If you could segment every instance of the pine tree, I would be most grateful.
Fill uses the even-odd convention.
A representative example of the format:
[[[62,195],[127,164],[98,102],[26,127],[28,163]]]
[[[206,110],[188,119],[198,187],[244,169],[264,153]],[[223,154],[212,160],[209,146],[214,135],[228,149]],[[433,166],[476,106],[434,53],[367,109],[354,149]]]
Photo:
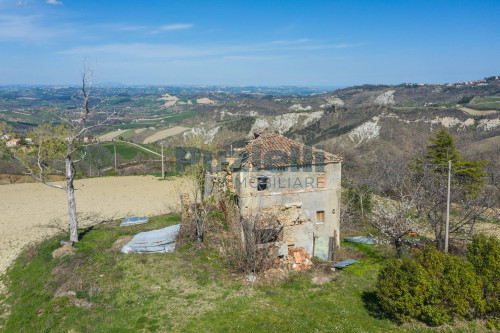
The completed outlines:
[[[483,170],[483,168],[489,161],[470,161],[461,157],[459,152],[455,146],[455,140],[446,129],[442,128],[436,135],[435,137],[430,139],[431,144],[428,148],[427,153],[420,159],[420,163],[431,164],[436,175],[447,174],[448,170],[448,161],[452,161],[452,173],[454,176],[454,181],[459,185],[467,187],[472,192],[476,191],[484,182],[484,178],[486,174]]]
[[[438,249],[443,250],[444,246],[446,211],[447,203],[448,161],[452,162],[451,198],[452,212],[450,219],[450,238],[467,239],[472,235],[477,218],[490,206],[490,201],[483,191],[485,173],[482,169],[488,161],[471,161],[461,157],[455,146],[455,141],[446,129],[442,129],[430,140],[431,144],[424,155],[414,161],[411,167],[415,172],[415,176],[421,192],[418,197],[417,212],[421,219],[429,222],[434,231]]]
[[[429,138],[432,145],[428,146],[427,152],[424,156],[423,159],[425,162],[434,164],[437,168],[444,169],[448,169],[448,161],[451,160],[453,165],[457,165],[460,158],[458,152],[455,147],[455,143],[454,139],[447,130],[443,128],[438,132],[434,138]]]

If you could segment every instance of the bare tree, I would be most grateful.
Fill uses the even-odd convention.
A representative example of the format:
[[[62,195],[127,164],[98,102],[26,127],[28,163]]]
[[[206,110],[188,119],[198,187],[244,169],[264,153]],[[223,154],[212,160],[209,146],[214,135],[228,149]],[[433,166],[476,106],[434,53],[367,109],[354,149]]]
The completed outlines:
[[[231,247],[231,259],[236,269],[245,273],[255,275],[257,272],[265,270],[272,266],[273,260],[277,258],[277,250],[274,243],[279,240],[282,235],[284,225],[280,221],[274,214],[270,214],[265,212],[258,211],[244,216],[240,216],[239,221],[233,222],[235,237],[232,238],[234,242]]]
[[[349,179],[342,182],[342,186],[343,190],[342,195],[341,209],[340,216],[342,229],[351,231],[363,225],[366,220],[365,218],[367,213],[370,213],[372,206],[372,198],[373,190],[377,182],[374,177],[357,178],[356,181]]]
[[[395,247],[397,256],[401,258],[404,241],[404,237],[408,234],[419,233],[422,225],[415,213],[416,208],[419,201],[421,183],[415,180],[413,173],[408,166],[402,163],[382,163],[381,166],[384,177],[380,185],[380,195],[375,201],[374,208],[371,217],[371,224],[387,237]]]
[[[16,180],[16,175],[22,175],[22,171],[12,160],[8,159],[2,160],[4,159],[0,159],[0,174],[4,174],[7,178],[8,183],[13,184]],[[1,184],[2,180],[0,180]]]
[[[347,190],[342,193],[341,207],[340,214],[340,225],[343,232],[348,232],[353,231],[358,226],[361,221],[358,212],[356,208],[356,200],[354,196],[348,195]]]
[[[83,145],[84,137],[94,128],[108,123],[114,116],[114,112],[106,115],[104,119],[98,120],[91,119],[104,100],[93,100],[93,88],[92,84],[93,70],[85,65],[82,74],[81,100],[83,106],[76,111],[59,116],[62,125],[55,126],[44,124],[29,132],[27,137],[32,140],[32,144],[27,146],[18,146],[9,149],[3,145],[3,151],[18,162],[23,168],[26,174],[45,185],[66,191],[69,219],[70,241],[78,242],[78,223],[76,208],[74,181],[76,174],[75,164],[85,159],[86,149]],[[60,174],[65,176],[65,185],[52,182],[47,177],[52,174]],[[63,171],[58,167],[64,165]]]
[[[499,191],[500,191],[500,147],[496,147],[496,148],[490,155],[485,158],[490,157],[490,161],[485,167],[485,171],[487,174],[487,181],[492,185]],[[496,158],[491,158],[491,156],[495,157],[496,155]]]
[[[102,146],[98,145],[91,145],[87,147],[87,159],[90,166],[94,168],[97,172],[97,176],[100,177],[102,171],[105,167],[110,165],[112,160],[112,155],[107,149]]]
[[[194,224],[195,228],[197,243],[197,248],[200,248],[203,242],[207,223],[209,222],[210,214],[215,210],[215,199],[212,195],[205,197],[205,178],[208,172],[208,165],[212,160],[213,154],[216,148],[214,144],[205,143],[204,139],[200,136],[192,136],[186,143],[186,151],[189,156],[187,159],[190,163],[186,166],[185,171],[189,195],[192,195],[192,201],[185,201],[184,205],[188,204],[192,206],[188,219]],[[183,207],[185,211],[189,207]]]
[[[452,176],[450,197],[451,205],[451,209],[449,223],[449,238],[457,240],[469,240],[474,233],[476,224],[480,218],[489,208],[493,207],[495,201],[495,197],[492,189],[485,186],[482,186],[472,192],[469,187],[463,184],[460,177]],[[445,228],[447,197],[447,177],[436,174],[433,170],[434,166],[421,165],[417,175],[414,177],[418,178],[420,183],[419,192],[416,203],[416,212],[422,220],[428,221],[434,233],[438,249],[443,251],[445,239]]]

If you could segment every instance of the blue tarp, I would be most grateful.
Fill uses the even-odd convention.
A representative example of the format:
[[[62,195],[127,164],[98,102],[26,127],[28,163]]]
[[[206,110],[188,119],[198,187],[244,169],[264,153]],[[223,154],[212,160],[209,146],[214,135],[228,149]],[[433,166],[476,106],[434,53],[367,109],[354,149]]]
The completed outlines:
[[[122,227],[127,226],[140,224],[147,223],[149,219],[146,217],[130,217],[125,219],[124,219],[120,225]]]
[[[138,233],[138,234],[134,236],[132,240],[124,246],[121,250],[122,253],[170,253],[175,251],[175,241],[181,225],[178,224],[161,229]]]
[[[344,237],[344,239],[343,240],[347,242],[359,243],[363,244],[374,245],[374,240],[373,236],[356,236],[352,237]]]
[[[340,269],[344,268],[354,263],[360,263],[359,261],[350,259],[348,259],[341,262],[334,264],[333,266],[334,270],[335,268]]]

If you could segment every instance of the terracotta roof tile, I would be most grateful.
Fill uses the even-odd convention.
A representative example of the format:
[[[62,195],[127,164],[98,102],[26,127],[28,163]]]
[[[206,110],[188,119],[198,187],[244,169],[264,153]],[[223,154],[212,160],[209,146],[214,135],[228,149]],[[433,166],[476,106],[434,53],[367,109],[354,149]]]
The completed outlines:
[[[338,163],[342,162],[342,158],[338,156],[322,150],[308,146],[278,134],[265,132],[260,130],[254,130],[254,139],[246,144],[240,151],[240,161],[239,165],[246,166],[253,165],[261,168],[278,167],[300,165],[308,165],[328,163]]]

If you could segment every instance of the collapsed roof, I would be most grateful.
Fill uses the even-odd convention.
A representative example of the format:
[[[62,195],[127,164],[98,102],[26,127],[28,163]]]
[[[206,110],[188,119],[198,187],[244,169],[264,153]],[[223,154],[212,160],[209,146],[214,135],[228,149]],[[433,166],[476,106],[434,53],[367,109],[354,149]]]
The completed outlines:
[[[302,166],[333,163],[342,163],[342,158],[338,156],[320,149],[305,145],[279,134],[273,133],[268,133],[261,130],[254,130],[254,138],[238,151],[238,159],[233,165],[233,169],[252,165],[258,168],[267,168],[293,166]]]

